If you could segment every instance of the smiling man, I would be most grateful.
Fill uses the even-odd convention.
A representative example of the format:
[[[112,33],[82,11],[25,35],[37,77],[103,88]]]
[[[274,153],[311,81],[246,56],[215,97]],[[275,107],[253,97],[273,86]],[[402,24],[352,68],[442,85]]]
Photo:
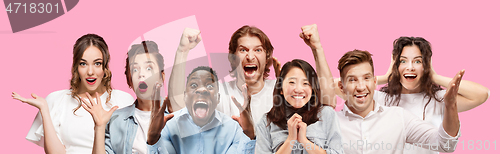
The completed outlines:
[[[459,85],[464,72],[460,71],[452,80],[444,98],[445,107],[443,123],[438,129],[428,123],[423,121],[402,108],[381,106],[382,102],[374,102],[373,97],[376,86],[376,78],[374,74],[373,62],[370,53],[366,51],[354,50],[346,53],[338,62],[338,67],[341,76],[341,80],[338,85],[346,100],[343,110],[337,112],[340,122],[344,151],[347,153],[403,153],[404,150],[412,150],[405,147],[405,143],[413,144],[423,148],[441,152],[452,152],[455,150],[458,138],[460,135],[460,124],[457,111],[456,100]]]
[[[209,67],[201,66],[194,69],[187,77],[186,89],[184,93],[184,99],[186,107],[173,113],[174,117],[166,122],[166,126],[161,130],[161,134],[159,140],[156,134],[160,134],[160,129],[152,130],[151,128],[148,138],[149,150],[151,154],[156,153],[214,153],[218,154],[227,153],[254,153],[255,140],[249,140],[256,136],[246,136],[243,131],[238,122],[234,121],[228,116],[220,112],[215,110],[220,98],[218,91],[219,91],[217,74]],[[250,116],[243,116],[242,120],[246,121],[250,121]],[[161,123],[164,118],[159,118],[160,122],[152,121],[152,123]]]

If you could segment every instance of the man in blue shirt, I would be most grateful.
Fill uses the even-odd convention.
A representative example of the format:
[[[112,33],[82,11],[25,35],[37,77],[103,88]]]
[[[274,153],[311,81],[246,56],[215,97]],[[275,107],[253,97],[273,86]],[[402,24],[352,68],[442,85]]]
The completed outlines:
[[[169,120],[160,113],[164,113],[165,107],[159,108],[159,102],[154,103],[151,125],[149,129],[148,138],[148,150],[150,154],[161,153],[218,153],[254,153],[255,141],[250,139],[255,137],[251,123],[251,118],[247,112],[243,112],[240,121],[248,122],[249,127],[243,124],[247,133],[245,134],[240,124],[228,116],[220,112],[215,110],[220,98],[218,91],[218,78],[216,73],[209,67],[201,66],[196,68],[188,75],[184,97],[186,107],[173,113],[174,117]],[[246,129],[251,127],[251,132]]]

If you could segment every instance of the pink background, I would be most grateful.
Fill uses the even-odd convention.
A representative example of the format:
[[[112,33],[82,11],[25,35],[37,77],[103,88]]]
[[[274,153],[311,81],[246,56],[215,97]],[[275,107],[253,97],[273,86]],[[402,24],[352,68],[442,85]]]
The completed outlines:
[[[79,2],[75,8],[58,18],[34,28],[12,34],[6,11],[0,13],[0,41],[4,55],[0,57],[0,65],[3,69],[0,81],[4,82],[0,95],[1,102],[0,115],[2,124],[0,145],[3,153],[43,153],[43,148],[37,146],[24,139],[37,112],[36,108],[12,99],[11,92],[15,91],[26,97],[32,92],[44,97],[54,91],[69,88],[72,47],[77,38],[87,33],[96,33],[104,37],[110,47],[111,57],[110,67],[113,72],[112,87],[133,94],[132,90],[128,89],[124,74],[126,53],[131,43],[143,34],[158,27],[173,21],[194,15],[203,37],[202,47],[209,53],[226,53],[230,36],[238,28],[246,24],[257,26],[269,36],[275,48],[275,55],[282,63],[298,57],[313,63],[313,57],[309,49],[298,36],[301,26],[314,23],[318,24],[321,38],[333,75],[338,78],[337,61],[344,52],[354,49],[369,50],[374,55],[375,73],[380,76],[385,73],[390,62],[390,55],[393,40],[401,36],[422,36],[432,43],[434,52],[433,63],[438,74],[451,77],[462,68],[466,70],[464,79],[476,82],[489,88],[492,96],[484,104],[472,110],[460,114],[462,136],[459,143],[455,153],[497,153],[493,141],[500,140],[497,115],[499,98],[495,94],[499,84],[492,79],[499,76],[497,56],[500,31],[498,1],[464,2],[451,1],[447,2],[421,1],[417,2],[403,1],[382,2],[378,1],[338,1],[334,2],[312,1],[293,2],[289,1],[278,2],[262,1],[181,1],[161,2],[151,1],[129,2],[87,0]],[[489,150],[468,150],[468,140],[489,140],[491,145]],[[176,32],[172,41],[178,43],[181,32]],[[163,56],[174,56],[174,48],[168,54]],[[474,147],[479,148],[477,142]],[[167,60],[166,64],[173,63]]]

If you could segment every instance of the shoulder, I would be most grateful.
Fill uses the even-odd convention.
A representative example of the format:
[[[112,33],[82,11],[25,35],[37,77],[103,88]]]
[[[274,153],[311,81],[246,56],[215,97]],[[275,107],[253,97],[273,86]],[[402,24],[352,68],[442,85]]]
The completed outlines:
[[[128,106],[127,106],[117,110],[113,113],[113,116],[118,115],[116,116],[120,116],[130,114],[130,112],[131,112],[135,109],[135,105],[133,104]]]
[[[331,120],[336,119],[337,119],[336,111],[330,106],[323,106],[321,109],[321,110],[318,116],[320,116],[321,119],[327,119],[331,121]]]
[[[129,93],[119,90],[113,89],[111,93],[111,100],[113,105],[117,105],[121,108],[125,106],[129,106],[129,105],[133,104],[133,103],[135,99]]]
[[[266,86],[274,87],[276,83],[276,79],[271,79],[273,80],[265,80]]]
[[[66,90],[61,90],[53,92],[48,95],[47,95],[46,99],[48,100],[49,99],[54,99],[61,98],[67,96],[71,96],[71,91],[68,89],[64,89]]]

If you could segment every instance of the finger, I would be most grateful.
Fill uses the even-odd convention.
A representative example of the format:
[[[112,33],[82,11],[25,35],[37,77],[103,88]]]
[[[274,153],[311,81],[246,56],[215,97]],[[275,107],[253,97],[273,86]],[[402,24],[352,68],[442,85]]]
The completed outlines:
[[[170,101],[167,96],[166,98],[163,102],[160,112],[163,113],[165,112],[166,108],[168,105],[166,104],[170,104]],[[159,103],[159,100],[158,101]]]
[[[241,105],[236,99],[234,96],[231,96],[232,101],[233,99],[233,104],[236,105],[237,109],[238,108],[240,112],[241,113],[244,109]]]
[[[154,111],[157,111],[160,107],[160,102],[158,101],[156,101],[156,94],[157,96],[159,92],[158,91],[159,87],[158,89],[158,84],[157,82],[153,88],[153,94],[151,99],[153,102],[153,106],[152,110],[155,114],[156,112]]]
[[[96,100],[97,103],[96,104],[100,105],[101,103],[100,95],[96,92],[95,94],[96,98],[97,102]]]
[[[38,96],[34,93],[31,94],[32,98],[37,99],[38,99]]]
[[[13,98],[22,102],[26,102],[26,98],[25,98],[14,92],[13,92],[12,96]]]
[[[196,42],[197,43],[201,42],[202,38],[201,36],[201,32],[198,32]]]
[[[239,117],[234,115],[233,114],[232,119],[239,122]]]
[[[94,104],[93,100],[91,96],[87,91],[86,94],[86,95],[91,105],[93,106]]]
[[[92,112],[90,108],[91,107],[87,107],[89,106],[84,103],[83,102],[81,106],[85,109],[85,110],[91,114],[92,114]]]
[[[164,121],[165,123],[169,120],[174,117],[174,114],[169,114],[165,116],[164,117]]]
[[[114,106],[107,112],[110,114],[111,114],[116,110],[118,109],[118,106]]]
[[[80,99],[83,103],[82,104],[86,105],[89,109],[93,107],[93,105],[85,100],[86,99],[81,98]]]

